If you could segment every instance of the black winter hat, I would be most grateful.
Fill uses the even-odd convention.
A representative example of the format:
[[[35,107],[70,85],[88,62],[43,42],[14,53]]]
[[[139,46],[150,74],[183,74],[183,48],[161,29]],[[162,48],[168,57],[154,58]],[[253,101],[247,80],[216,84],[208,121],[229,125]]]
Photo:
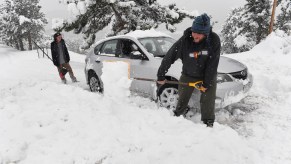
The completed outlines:
[[[192,32],[203,34],[204,34],[208,35],[210,32],[211,27],[210,24],[210,19],[208,15],[204,13],[204,14],[201,15],[196,17],[195,20],[194,20],[191,28]]]
[[[59,32],[55,33],[53,37],[54,37],[55,40],[56,38],[57,37],[61,35],[61,34],[62,33]]]

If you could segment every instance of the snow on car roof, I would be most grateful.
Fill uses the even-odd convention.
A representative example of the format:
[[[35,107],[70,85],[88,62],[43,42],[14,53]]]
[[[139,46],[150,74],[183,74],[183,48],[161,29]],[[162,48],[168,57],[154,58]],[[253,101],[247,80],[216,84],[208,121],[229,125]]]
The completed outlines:
[[[124,36],[130,36],[135,38],[139,38],[154,37],[172,37],[164,33],[156,31],[157,30],[151,29],[149,30],[137,30],[129,33]]]

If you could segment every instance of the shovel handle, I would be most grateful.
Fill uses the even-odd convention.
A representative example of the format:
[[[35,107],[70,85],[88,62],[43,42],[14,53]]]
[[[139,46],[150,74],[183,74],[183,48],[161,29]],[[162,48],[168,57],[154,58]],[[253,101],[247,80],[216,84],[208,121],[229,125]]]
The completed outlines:
[[[198,87],[198,85],[203,83],[203,81],[199,81],[195,82],[186,83],[175,81],[170,81],[166,80],[165,83],[169,84],[173,84],[182,85],[194,87],[199,90],[201,90],[199,85]],[[137,77],[133,79],[137,80],[148,81],[154,82],[156,82],[158,81],[154,79],[142,78]]]

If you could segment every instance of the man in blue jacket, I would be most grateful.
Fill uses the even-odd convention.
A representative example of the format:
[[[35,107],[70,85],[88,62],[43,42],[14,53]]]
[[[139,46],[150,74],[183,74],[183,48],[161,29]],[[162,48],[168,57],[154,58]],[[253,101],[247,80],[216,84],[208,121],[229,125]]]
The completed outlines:
[[[165,84],[166,80],[165,75],[170,67],[177,59],[181,59],[183,64],[182,73],[179,81],[185,83],[203,81],[203,83],[200,89],[202,93],[200,98],[201,112],[201,119],[208,127],[212,127],[215,119],[214,108],[215,110],[216,88],[217,68],[219,63],[220,53],[221,46],[219,37],[216,33],[212,32],[212,29],[210,25],[210,19],[207,14],[203,14],[195,18],[192,27],[185,30],[184,34],[170,49],[164,58],[159,69],[157,74],[158,78],[157,83],[161,85]],[[194,89],[194,87],[179,85],[178,87],[179,99],[174,114],[178,116],[186,114],[188,103]]]
[[[77,82],[77,80],[75,76],[69,63],[70,59],[70,58],[65,42],[62,38],[62,35],[58,32],[54,34],[54,40],[51,44],[51,52],[54,65],[58,68],[58,71],[61,79],[64,84],[68,83],[67,82],[65,77],[65,73],[63,72],[64,68],[68,71],[72,82]]]

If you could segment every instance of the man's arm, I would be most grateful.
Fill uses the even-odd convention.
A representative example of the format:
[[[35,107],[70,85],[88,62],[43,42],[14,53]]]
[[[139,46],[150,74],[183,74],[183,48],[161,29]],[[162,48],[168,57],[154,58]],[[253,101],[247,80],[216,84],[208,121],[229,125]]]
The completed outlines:
[[[173,63],[179,58],[181,58],[181,54],[182,46],[183,37],[181,37],[170,49],[165,56],[162,61],[160,66],[158,70],[157,77],[158,77],[157,81],[164,81],[165,79],[165,75],[168,71],[168,70]]]
[[[65,62],[69,62],[70,61],[70,57],[66,44],[64,40],[63,39],[64,48],[64,52],[66,55],[68,61]]]
[[[54,43],[51,43],[51,51],[53,63],[55,66],[59,66],[58,65],[57,59],[55,54],[56,53],[54,47]]]
[[[212,40],[210,44],[213,44],[210,46],[212,46],[209,57],[206,67],[205,72],[203,84],[203,87],[207,89],[207,88],[211,87],[211,86],[214,82],[216,83],[217,74],[217,70],[219,62],[220,55],[221,43],[219,38],[217,34],[215,34],[212,36]]]

